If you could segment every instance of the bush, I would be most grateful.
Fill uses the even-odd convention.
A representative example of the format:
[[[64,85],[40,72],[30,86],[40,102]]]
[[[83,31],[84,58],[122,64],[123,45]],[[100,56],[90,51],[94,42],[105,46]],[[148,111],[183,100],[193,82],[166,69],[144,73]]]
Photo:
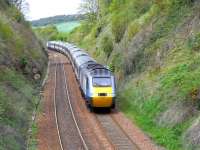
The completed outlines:
[[[117,43],[119,43],[123,37],[124,34],[127,26],[128,25],[128,21],[126,15],[122,14],[116,14],[118,15],[114,15],[112,18],[112,32],[114,36],[116,44]]]
[[[19,9],[18,11],[18,9],[14,7],[10,7],[8,10],[8,13],[11,19],[12,18],[14,21],[15,19],[18,23],[23,22],[25,21],[24,17],[20,11]]]
[[[140,26],[138,22],[137,21],[133,21],[128,27],[128,39],[131,40],[134,36],[140,29]]]
[[[200,33],[199,33],[193,37],[189,38],[188,43],[187,41],[188,48],[196,51],[200,51]]]
[[[48,26],[44,28],[36,28],[35,30],[37,34],[38,35],[42,37],[43,39],[48,40],[56,40],[57,39],[58,31],[56,27],[52,25],[51,25],[49,26]]]
[[[7,39],[11,39],[13,35],[13,32],[9,25],[6,23],[0,18],[0,38],[7,40]]]
[[[101,41],[100,45],[102,50],[103,50],[107,57],[108,58],[113,50],[113,44],[112,39],[108,36],[104,36],[101,40]]]
[[[20,65],[21,69],[24,69],[28,63],[28,58],[24,56],[20,58]]]

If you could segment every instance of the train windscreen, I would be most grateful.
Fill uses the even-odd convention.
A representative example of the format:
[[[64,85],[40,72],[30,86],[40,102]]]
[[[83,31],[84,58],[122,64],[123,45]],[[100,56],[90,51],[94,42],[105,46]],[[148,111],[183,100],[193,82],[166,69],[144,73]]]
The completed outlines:
[[[93,86],[98,87],[108,87],[112,85],[111,80],[111,78],[109,77],[93,77]]]

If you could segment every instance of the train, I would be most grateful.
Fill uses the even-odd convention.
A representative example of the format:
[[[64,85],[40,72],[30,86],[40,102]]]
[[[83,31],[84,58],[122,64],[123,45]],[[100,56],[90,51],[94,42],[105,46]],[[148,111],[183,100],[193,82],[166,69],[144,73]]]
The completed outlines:
[[[115,100],[116,96],[116,85],[115,78],[112,72],[105,66],[96,62],[87,52],[80,48],[79,48],[73,44],[61,41],[48,41],[47,44],[47,48],[50,50],[56,51],[65,55],[68,57],[71,63],[77,80],[79,84],[80,89],[86,103],[86,104],[90,110],[94,110],[94,108],[105,108],[114,109],[116,104]]]

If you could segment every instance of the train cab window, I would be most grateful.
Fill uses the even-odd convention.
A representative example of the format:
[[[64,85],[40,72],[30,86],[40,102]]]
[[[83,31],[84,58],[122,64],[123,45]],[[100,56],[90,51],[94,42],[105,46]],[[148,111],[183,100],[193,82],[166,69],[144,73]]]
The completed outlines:
[[[112,86],[111,78],[109,77],[93,77],[93,81],[91,82],[93,82],[93,86],[98,87],[107,87]]]
[[[86,89],[89,89],[89,80],[90,79],[86,78]]]

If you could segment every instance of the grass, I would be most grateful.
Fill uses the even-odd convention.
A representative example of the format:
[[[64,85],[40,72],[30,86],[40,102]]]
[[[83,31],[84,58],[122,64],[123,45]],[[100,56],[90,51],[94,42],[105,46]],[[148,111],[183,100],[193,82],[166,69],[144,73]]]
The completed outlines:
[[[37,149],[37,137],[36,137],[38,132],[38,128],[36,123],[33,123],[32,125],[31,132],[31,136],[29,140],[28,148],[29,150],[33,150]]]
[[[70,32],[77,27],[81,25],[80,24],[79,21],[72,21],[70,22],[62,23],[54,25],[57,27],[57,28],[59,32],[68,32],[66,33]]]
[[[23,145],[25,145],[24,141],[26,137],[27,131],[29,126],[29,122],[36,102],[38,99],[36,95],[36,89],[31,85],[32,83],[26,80],[23,75],[19,73],[12,69],[6,68],[4,68],[0,73],[0,100],[1,98],[0,105],[0,124],[11,129],[9,133],[5,133],[4,137],[0,136],[0,142],[2,141],[4,144],[0,143],[0,146],[3,149],[12,149],[12,147],[15,147],[15,149],[22,149]],[[10,133],[13,134],[12,138],[10,137]]]
[[[3,16],[0,20],[0,32],[1,30],[0,34],[0,38],[3,39],[7,40],[12,38],[13,36],[13,32],[10,26],[7,22],[6,23]]]
[[[100,43],[101,47],[100,46],[101,50],[103,50],[107,57],[108,59],[110,55],[113,50],[113,46],[112,39],[108,36],[104,36],[101,40],[101,45]]]
[[[45,64],[47,59],[45,54],[41,46],[36,38],[33,34],[29,25],[24,19],[23,15],[18,9],[13,6],[9,5],[6,1],[2,0],[0,8],[0,71],[0,136],[0,150],[4,150],[11,149],[17,150],[26,149],[27,137],[29,125],[32,115],[33,110],[38,100],[39,91],[37,87],[39,86],[39,81],[34,81],[33,76],[34,74],[32,70],[33,68],[37,68],[42,77],[43,68],[45,70]]]
[[[150,83],[148,83],[148,77],[145,77],[141,79],[133,82],[129,81],[128,88],[120,92],[118,98],[120,102],[120,107],[125,114],[135,122],[151,137],[155,140],[157,144],[161,145],[171,150],[181,150],[182,141],[181,140],[181,136],[190,122],[185,122],[181,124],[179,124],[174,127],[164,127],[157,124],[156,117],[157,116],[166,109],[166,103],[162,103],[167,101],[168,105],[170,103],[168,99],[164,96],[162,96],[162,94],[167,95],[165,94],[169,94],[172,92],[168,90],[170,93],[166,93],[166,91],[159,88],[154,84],[159,84],[155,81]],[[123,102],[121,101],[123,98]]]

